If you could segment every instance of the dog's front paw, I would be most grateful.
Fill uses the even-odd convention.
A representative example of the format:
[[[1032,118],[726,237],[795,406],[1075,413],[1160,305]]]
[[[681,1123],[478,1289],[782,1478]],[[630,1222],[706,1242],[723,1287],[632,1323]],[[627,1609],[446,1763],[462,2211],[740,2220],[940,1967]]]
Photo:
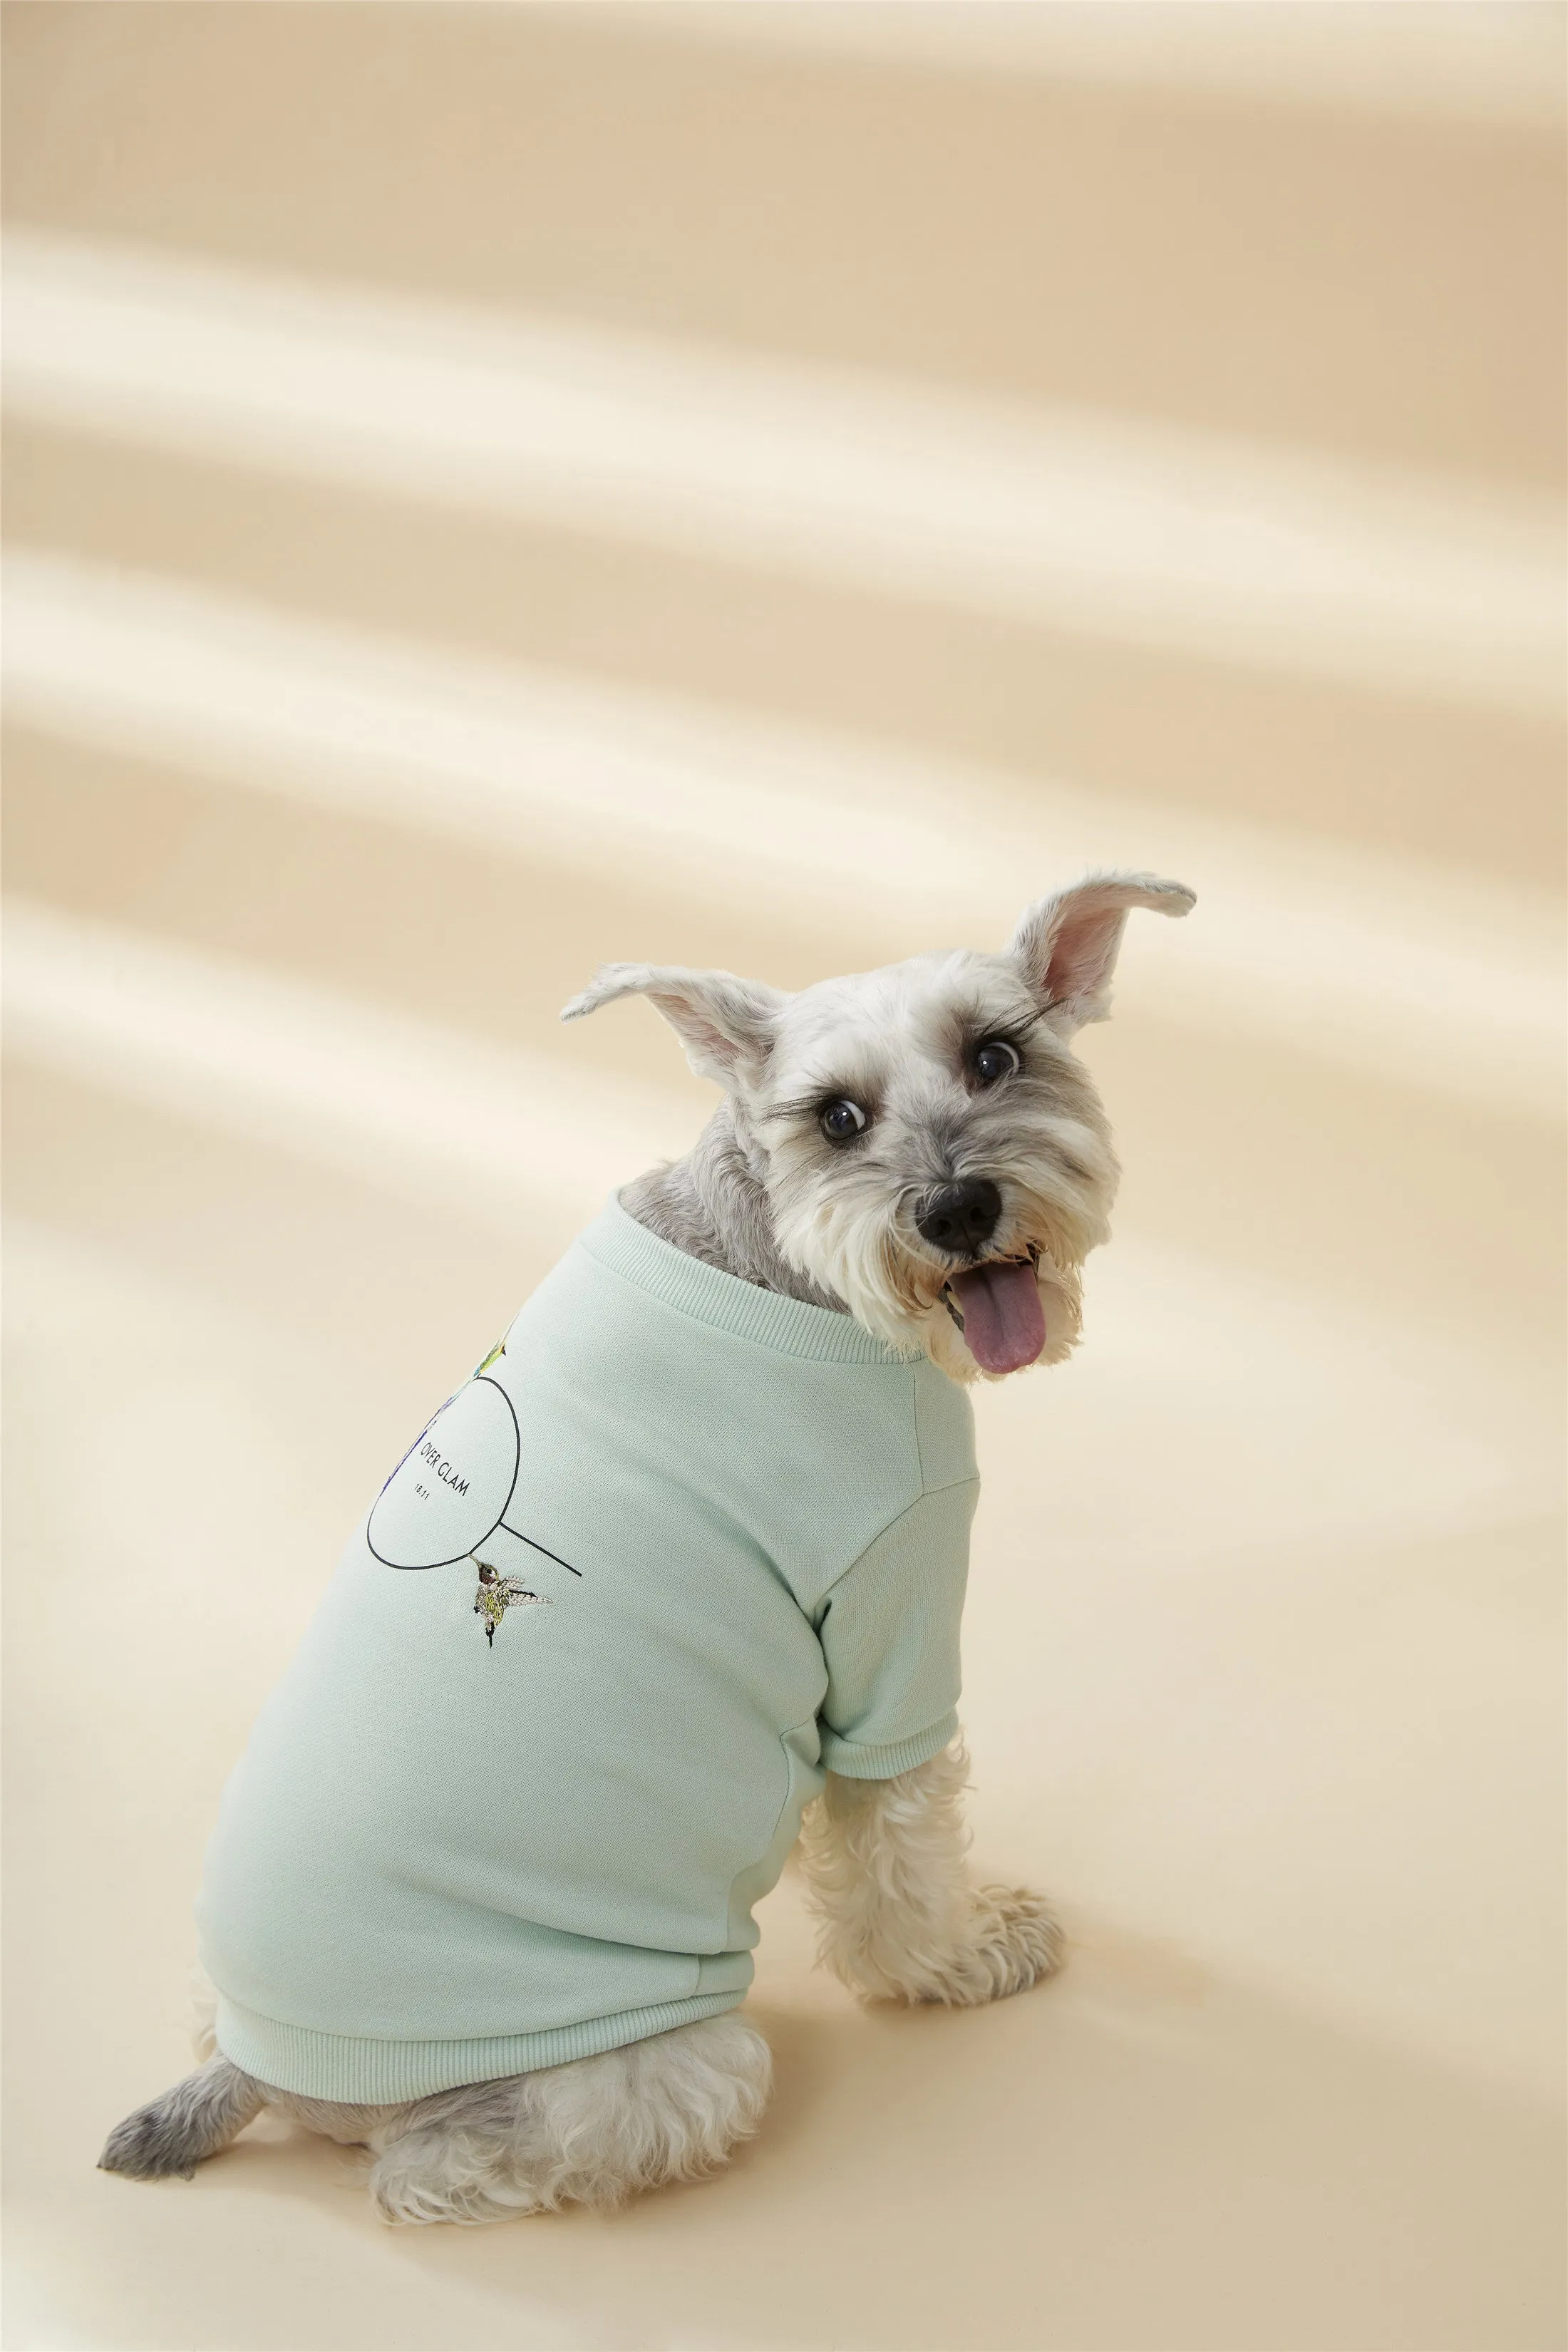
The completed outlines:
[[[981,2005],[1018,1992],[1058,1970],[1065,1956],[1064,1938],[1044,1899],[1026,1889],[988,1886],[974,1891],[969,1933],[931,1969],[929,1988],[923,1986],[913,1998],[958,2006]]]

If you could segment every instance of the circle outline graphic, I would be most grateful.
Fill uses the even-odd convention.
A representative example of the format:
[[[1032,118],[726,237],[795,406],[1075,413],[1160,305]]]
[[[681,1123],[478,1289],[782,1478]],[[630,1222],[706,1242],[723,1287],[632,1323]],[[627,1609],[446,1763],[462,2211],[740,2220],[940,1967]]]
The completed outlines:
[[[488,1542],[504,1521],[506,1511],[510,1508],[521,1471],[521,1431],[514,1405],[504,1387],[487,1374],[477,1374],[447,1400],[416,1437],[384,1486],[367,1519],[365,1536],[368,1549],[378,1561],[398,1572],[419,1573],[451,1565],[470,1558],[479,1543]],[[483,1533],[469,1545],[446,1559],[412,1565],[391,1559],[377,1549],[369,1532],[376,1512],[395,1479],[429,1433],[458,1400],[479,1382],[496,1391],[505,1403],[512,1427],[514,1442],[514,1464],[502,1508]]]

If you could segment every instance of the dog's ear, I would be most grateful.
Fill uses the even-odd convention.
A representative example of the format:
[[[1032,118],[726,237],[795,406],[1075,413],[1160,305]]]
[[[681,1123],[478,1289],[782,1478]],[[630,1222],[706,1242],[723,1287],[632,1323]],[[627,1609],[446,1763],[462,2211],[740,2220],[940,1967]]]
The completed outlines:
[[[691,1068],[728,1088],[757,1074],[775,1040],[777,1020],[788,999],[782,992],[724,971],[623,963],[603,966],[586,990],[563,1007],[562,1020],[574,1020],[616,998],[634,993],[645,994],[681,1036]]]
[[[1194,893],[1180,884],[1143,875],[1098,874],[1037,901],[1022,917],[1007,950],[1022,968],[1026,981],[1059,1025],[1071,1030],[1109,1016],[1110,986],[1128,910],[1142,907],[1172,916],[1185,915],[1195,902]]]

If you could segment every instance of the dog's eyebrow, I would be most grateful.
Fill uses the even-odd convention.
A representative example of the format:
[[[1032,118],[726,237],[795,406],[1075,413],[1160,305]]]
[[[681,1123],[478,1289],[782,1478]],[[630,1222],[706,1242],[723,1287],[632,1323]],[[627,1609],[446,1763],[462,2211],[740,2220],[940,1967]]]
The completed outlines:
[[[872,1090],[856,1084],[830,1080],[814,1087],[809,1093],[777,1105],[757,1115],[761,1123],[816,1114],[832,1103],[847,1098],[865,1108],[870,1108]]]
[[[1037,1010],[1002,1015],[987,1013],[983,1006],[952,1007],[947,1024],[947,1034],[967,1048],[994,1039],[1021,1047],[1041,1025],[1044,1015]]]
[[[986,1038],[1022,1039],[1038,1026],[1044,1016],[1040,1010],[1029,1010],[1004,1015],[990,1013],[983,1007],[958,1010],[956,1017],[968,1033]]]

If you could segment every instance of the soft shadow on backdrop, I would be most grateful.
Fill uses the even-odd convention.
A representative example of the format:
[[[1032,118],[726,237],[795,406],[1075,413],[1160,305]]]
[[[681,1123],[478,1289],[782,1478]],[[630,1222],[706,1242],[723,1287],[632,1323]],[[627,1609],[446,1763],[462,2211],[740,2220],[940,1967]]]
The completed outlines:
[[[5,7],[5,610],[9,1105],[10,2339],[17,2347],[1103,2347],[1116,2352],[1543,2352],[1562,2340],[1563,13],[1553,6]],[[106,2126],[181,2071],[190,1901],[218,1788],[347,1531],[409,1437],[608,1190],[695,1133],[706,1096],[645,1005],[562,1034],[554,1013],[600,959],[721,962],[786,984],[943,942],[988,944],[1028,898],[1090,862],[1152,867],[1200,895],[1188,922],[1129,940],[1119,1013],[1086,1046],[1117,1122],[1128,1178],[1079,1359],[979,1399],[984,1475],[965,1668],[981,1861],[1057,1890],[1075,1941],[1062,1981],[965,2017],[865,2015],[812,1972],[792,1880],[765,1917],[755,2011],[773,2034],[779,2090],[764,2133],[724,2179],[614,2221],[393,2235],[374,2223],[343,2155],[264,2126],[188,2186],[141,2189],[92,2169]]]

